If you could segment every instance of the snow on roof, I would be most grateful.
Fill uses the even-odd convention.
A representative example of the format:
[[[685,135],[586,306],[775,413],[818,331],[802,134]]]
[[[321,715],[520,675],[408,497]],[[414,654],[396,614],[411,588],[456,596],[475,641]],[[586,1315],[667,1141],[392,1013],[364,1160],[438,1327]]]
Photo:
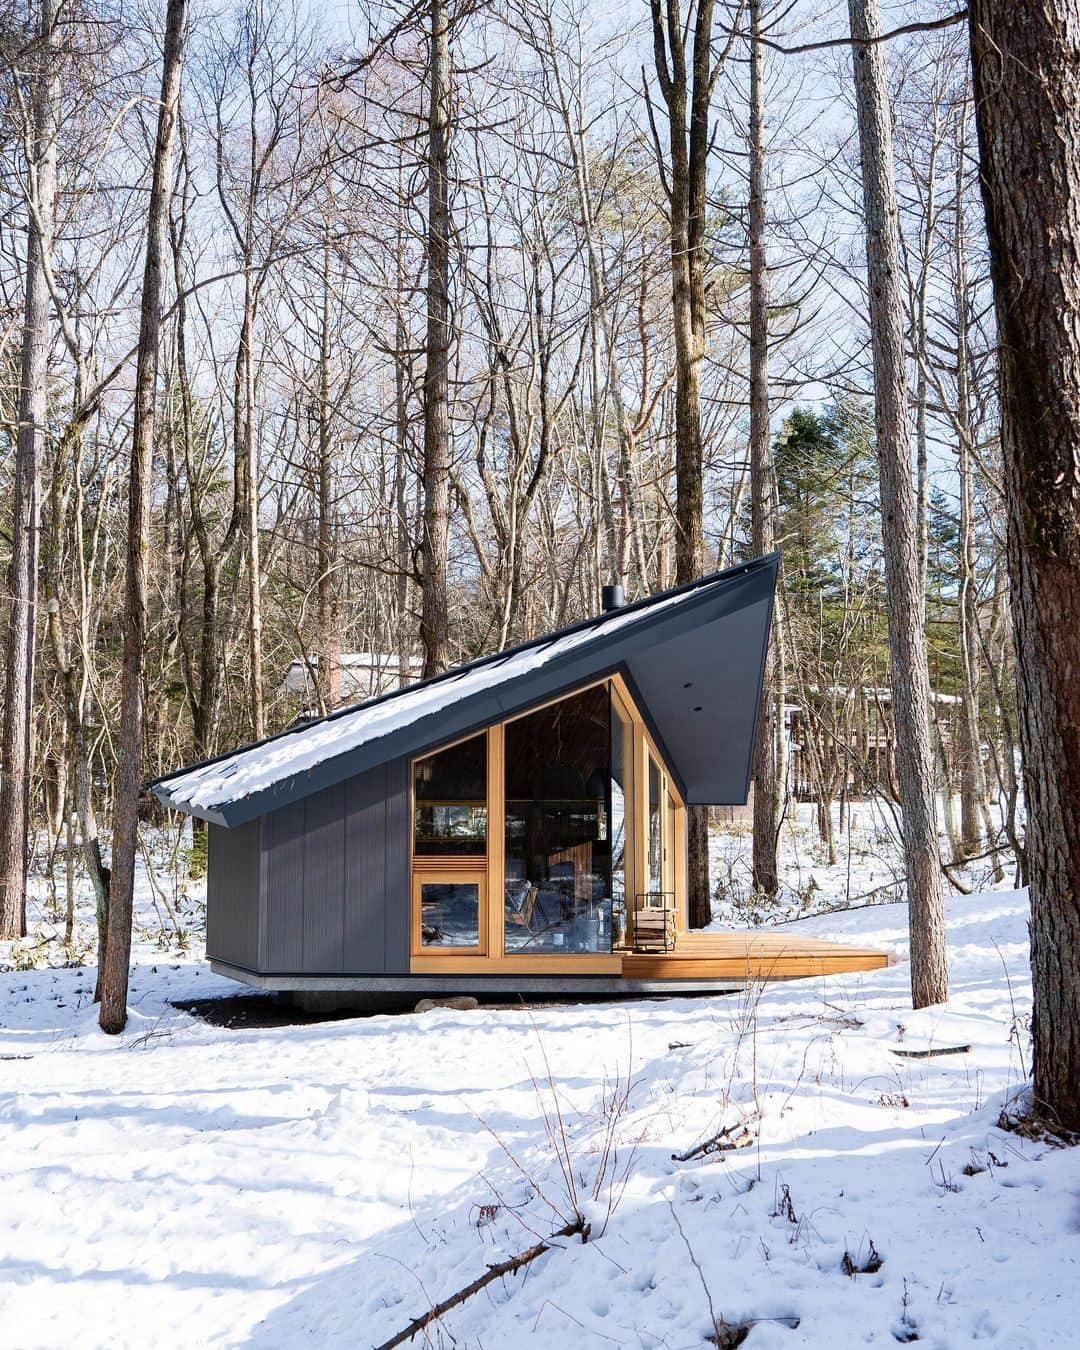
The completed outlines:
[[[223,806],[259,794],[281,782],[409,726],[439,710],[537,670],[578,649],[603,642],[613,634],[648,624],[658,613],[682,605],[715,583],[728,581],[755,565],[750,564],[706,577],[697,582],[634,603],[500,653],[496,653],[423,682],[399,689],[311,722],[302,723],[265,740],[160,778],[151,786],[167,805],[199,814],[213,814]]]

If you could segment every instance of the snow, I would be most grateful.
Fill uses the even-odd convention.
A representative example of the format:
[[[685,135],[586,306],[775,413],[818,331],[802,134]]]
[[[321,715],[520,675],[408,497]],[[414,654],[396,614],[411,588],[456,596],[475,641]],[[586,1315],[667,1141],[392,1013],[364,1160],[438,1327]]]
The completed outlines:
[[[374,1016],[267,1028],[219,1029],[174,1008],[171,1000],[233,991],[198,959],[198,890],[174,897],[188,951],[158,937],[144,884],[129,1029],[119,1041],[96,1031],[90,966],[15,970],[0,975],[0,1334],[7,1347],[374,1346],[428,1307],[559,1227],[570,1210],[562,1158],[593,1231],[587,1244],[574,1237],[457,1308],[415,1346],[700,1347],[717,1319],[758,1319],[745,1343],[753,1350],[893,1344],[916,1334],[927,1346],[1073,1346],[1080,1305],[1080,1153],[997,1128],[999,1113],[1027,1080],[1029,993],[1026,896],[1004,889],[948,901],[949,1004],[915,1013],[909,1001],[904,908],[892,903],[798,920],[795,931],[895,949],[900,963],[884,970],[753,988],[740,995]],[[750,1131],[751,1146],[682,1163],[671,1159],[729,1125]],[[912,1060],[895,1050],[964,1046],[971,1051]],[[845,1274],[845,1258],[864,1266],[872,1247],[884,1261],[876,1273]],[[10,950],[11,960],[29,960],[37,937]],[[606,1139],[618,1154],[600,1181]]]
[[[209,762],[171,775],[164,784],[171,805],[211,812],[225,803],[247,798],[279,782],[417,722],[453,703],[458,703],[542,667],[586,645],[601,645],[618,631],[653,620],[658,613],[700,596],[701,587],[656,598],[644,607],[612,612],[590,626],[567,630],[549,640],[501,654],[433,681],[405,688],[378,700],[303,726]]]

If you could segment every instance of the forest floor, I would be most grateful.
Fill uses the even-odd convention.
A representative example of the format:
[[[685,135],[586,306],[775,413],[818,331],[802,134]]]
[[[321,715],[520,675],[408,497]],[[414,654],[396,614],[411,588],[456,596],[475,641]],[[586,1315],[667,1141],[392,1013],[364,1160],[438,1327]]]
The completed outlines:
[[[144,874],[128,1031],[118,1040],[97,1032],[86,946],[90,912],[80,889],[74,948],[58,942],[39,889],[30,938],[1,950],[0,1021],[0,1341],[6,1347],[378,1346],[423,1311],[581,1214],[592,1227],[466,1301],[412,1344],[466,1347],[696,1347],[748,1324],[752,1350],[879,1344],[1073,1346],[1080,1303],[1080,1154],[998,1126],[1026,1082],[1030,997],[1024,894],[994,890],[949,900],[950,1002],[938,1009],[911,1011],[903,906],[889,903],[796,920],[803,932],[894,949],[899,963],[885,970],[753,988],[739,995],[390,1015],[271,1027],[219,1028],[175,1008],[176,1001],[233,993],[202,961],[199,890],[178,884],[162,853],[154,859],[156,890]],[[823,906],[845,899],[835,868],[809,858],[786,904]],[[854,875],[865,890],[889,858],[871,839]],[[733,831],[715,841],[723,876]],[[676,1160],[726,1129],[719,1147]]]

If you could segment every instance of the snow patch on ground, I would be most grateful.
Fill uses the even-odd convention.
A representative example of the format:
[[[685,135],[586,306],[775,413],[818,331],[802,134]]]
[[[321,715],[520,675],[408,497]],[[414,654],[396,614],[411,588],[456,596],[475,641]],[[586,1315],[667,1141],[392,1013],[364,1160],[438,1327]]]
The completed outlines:
[[[573,1207],[566,1174],[593,1229],[469,1300],[429,1333],[432,1346],[702,1346],[711,1317],[754,1321],[749,1347],[885,1345],[916,1336],[929,1345],[1073,1346],[1080,1303],[1080,1151],[1059,1151],[997,1128],[999,1110],[1027,1077],[1027,907],[1023,893],[997,892],[948,902],[952,998],[945,1007],[914,1013],[909,1002],[904,909],[889,905],[800,921],[800,931],[894,949],[900,963],[886,970],[767,986],[733,996],[371,1017],[301,1026],[232,1030],[212,1027],[171,1007],[171,1000],[230,990],[193,957],[143,944],[133,976],[133,1020],[120,1041],[100,1036],[93,1017],[91,968],[13,971],[0,976],[0,1056],[0,1113],[0,1328],[8,1346],[377,1346],[427,1307],[556,1228]],[[729,1126],[750,1131],[751,1146],[679,1163],[671,1158]],[[912,1060],[893,1052],[964,1044],[971,1052]]]

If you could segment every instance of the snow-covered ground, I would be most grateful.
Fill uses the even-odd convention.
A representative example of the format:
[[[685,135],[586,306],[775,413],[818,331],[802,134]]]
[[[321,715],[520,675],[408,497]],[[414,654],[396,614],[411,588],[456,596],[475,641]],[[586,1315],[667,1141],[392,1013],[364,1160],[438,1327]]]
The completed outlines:
[[[1027,1077],[1029,991],[1025,896],[1003,890],[949,901],[951,1000],[946,1007],[914,1013],[909,1002],[904,908],[889,904],[797,921],[801,931],[895,949],[901,962],[883,971],[756,988],[737,996],[385,1016],[247,1030],[218,1029],[172,1007],[172,1000],[232,991],[198,959],[197,891],[177,901],[184,947],[158,937],[145,886],[129,1030],[119,1041],[97,1033],[89,966],[0,973],[0,1343],[5,1347],[378,1346],[428,1307],[563,1225],[576,1207],[593,1226],[588,1243],[575,1237],[465,1302],[413,1344],[476,1347],[702,1346],[716,1321],[753,1322],[748,1347],[841,1347],[918,1339],[931,1345],[1075,1346],[1080,1308],[1080,1154],[997,1128],[999,1113]],[[682,1162],[672,1159],[727,1127],[747,1146]],[[966,1052],[914,1059],[895,1052],[964,1046]]]

